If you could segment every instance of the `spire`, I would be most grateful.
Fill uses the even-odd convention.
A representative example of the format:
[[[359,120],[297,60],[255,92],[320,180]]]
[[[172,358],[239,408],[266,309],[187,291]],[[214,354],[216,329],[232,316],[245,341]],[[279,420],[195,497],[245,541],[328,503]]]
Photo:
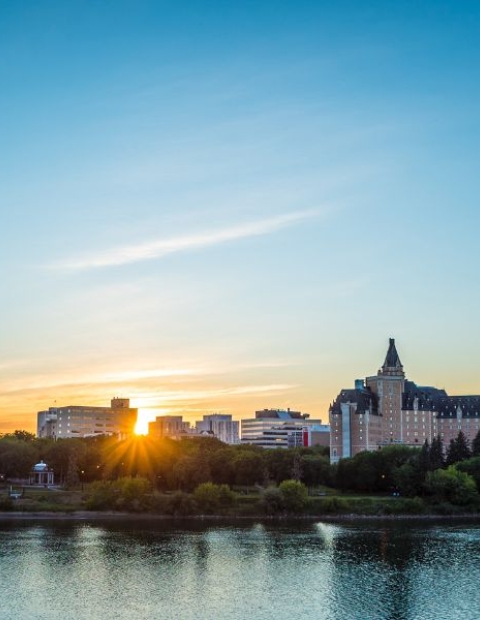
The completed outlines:
[[[398,371],[403,372],[403,367],[397,352],[394,338],[389,338],[389,347],[382,369],[384,371]]]

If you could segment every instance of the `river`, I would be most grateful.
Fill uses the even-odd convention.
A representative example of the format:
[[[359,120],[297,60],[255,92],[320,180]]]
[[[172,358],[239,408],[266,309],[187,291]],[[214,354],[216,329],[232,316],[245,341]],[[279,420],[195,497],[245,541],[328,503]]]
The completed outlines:
[[[199,521],[179,522],[138,520],[81,522],[56,520],[22,521],[0,520],[0,620],[293,620],[478,620],[480,616],[480,525],[457,522],[363,522],[337,524],[317,522],[225,522]]]

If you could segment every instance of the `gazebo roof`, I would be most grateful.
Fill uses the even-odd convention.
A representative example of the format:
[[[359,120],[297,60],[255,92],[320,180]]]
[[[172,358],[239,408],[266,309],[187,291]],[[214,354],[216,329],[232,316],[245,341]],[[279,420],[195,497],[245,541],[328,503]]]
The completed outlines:
[[[43,472],[48,471],[48,465],[42,460],[37,464],[33,466],[32,470],[36,472]]]

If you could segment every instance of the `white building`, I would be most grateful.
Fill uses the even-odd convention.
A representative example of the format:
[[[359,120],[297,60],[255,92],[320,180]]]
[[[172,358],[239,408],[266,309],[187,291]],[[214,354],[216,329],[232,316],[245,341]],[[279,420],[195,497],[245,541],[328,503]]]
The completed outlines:
[[[133,435],[138,413],[137,408],[130,408],[130,399],[113,398],[110,407],[83,406],[73,405],[62,407],[53,407],[46,411],[40,411],[37,415],[37,437],[61,438],[84,437],[99,435],[116,435],[122,439],[129,437]]]
[[[304,429],[308,429],[312,427],[324,427],[327,425],[322,425],[321,420],[310,420],[308,414],[297,411],[276,409],[266,409],[255,412],[255,418],[241,420],[241,442],[260,446],[266,448],[285,448],[303,445],[303,434]]]
[[[202,421],[196,421],[196,428],[197,432],[211,434],[220,440],[228,444],[236,444],[240,443],[239,432],[239,421],[232,421],[232,415],[215,413],[214,414],[204,415]]]

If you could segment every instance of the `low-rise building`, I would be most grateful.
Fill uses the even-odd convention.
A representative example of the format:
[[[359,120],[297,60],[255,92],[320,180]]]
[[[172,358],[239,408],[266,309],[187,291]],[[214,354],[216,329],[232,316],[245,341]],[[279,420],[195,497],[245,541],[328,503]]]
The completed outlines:
[[[40,411],[37,415],[37,437],[50,437],[56,439],[78,437],[86,437],[102,435],[114,435],[124,439],[133,435],[138,413],[138,409],[130,407],[130,399],[118,398],[112,398],[110,407],[103,407],[76,405],[50,408],[46,411]]]
[[[304,429],[315,426],[322,425],[321,420],[309,420],[309,414],[291,410],[273,409],[263,409],[255,412],[255,418],[241,420],[241,443],[257,445],[266,448],[287,448],[300,442],[303,444],[303,435],[297,440],[298,433],[302,433]]]
[[[181,438],[191,434],[190,423],[188,422],[184,422],[182,416],[157,416],[155,421],[149,422],[148,429],[148,435],[159,439],[167,437],[173,439],[181,439]]]

